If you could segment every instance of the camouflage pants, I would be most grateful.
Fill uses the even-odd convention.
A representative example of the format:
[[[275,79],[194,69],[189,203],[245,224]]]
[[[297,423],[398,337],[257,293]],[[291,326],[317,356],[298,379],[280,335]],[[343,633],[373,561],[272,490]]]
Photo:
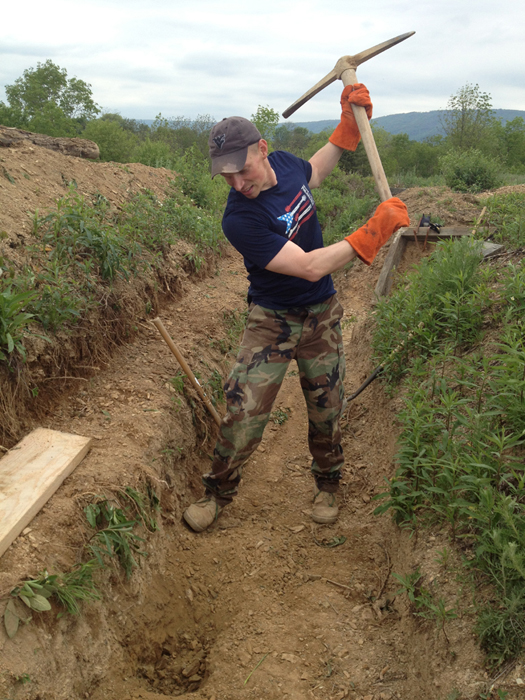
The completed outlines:
[[[297,360],[301,386],[307,405],[309,425],[308,434],[309,448],[313,458],[312,469],[318,488],[334,493],[337,489],[344,458],[340,443],[341,439],[339,421],[344,395],[343,385],[345,365],[340,324],[343,310],[335,295],[322,304],[294,309],[272,310],[256,305],[251,305],[244,334],[235,364],[224,387],[227,404],[227,413],[222,423],[215,449],[211,472],[202,478],[208,494],[214,494],[221,505],[229,503],[237,491],[243,465],[259,444],[289,364],[293,359]]]

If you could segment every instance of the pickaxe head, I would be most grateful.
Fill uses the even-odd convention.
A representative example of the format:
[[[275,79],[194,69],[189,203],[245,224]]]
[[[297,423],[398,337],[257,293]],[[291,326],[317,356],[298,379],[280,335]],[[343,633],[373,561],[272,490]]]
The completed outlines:
[[[332,71],[283,112],[283,117],[287,118],[314,96],[337,79],[343,79],[343,73],[349,69],[355,72],[356,67],[373,57],[412,36],[416,32],[412,31],[393,38],[357,54],[353,56],[344,56],[339,59]]]

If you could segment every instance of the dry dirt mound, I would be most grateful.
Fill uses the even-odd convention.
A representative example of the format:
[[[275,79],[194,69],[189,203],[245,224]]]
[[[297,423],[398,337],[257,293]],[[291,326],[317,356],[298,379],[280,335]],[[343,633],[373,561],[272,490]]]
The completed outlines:
[[[174,173],[164,168],[151,168],[140,164],[96,163],[77,157],[68,157],[22,140],[16,147],[0,148],[0,257],[22,263],[26,260],[24,247],[32,242],[33,219],[36,211],[40,216],[53,208],[57,200],[65,196],[71,184],[76,184],[79,194],[91,197],[101,193],[116,209],[135,194],[147,189],[162,197]]]
[[[43,426],[93,437],[96,446],[0,560],[0,595],[6,596],[15,584],[42,571],[67,571],[78,561],[89,532],[82,508],[97,494],[113,495],[128,486],[152,485],[160,498],[159,532],[144,535],[144,556],[129,581],[110,568],[100,577],[101,601],[85,606],[80,618],[39,614],[10,641],[0,628],[0,696],[28,700],[148,700],[176,697],[199,700],[275,699],[362,700],[441,700],[458,688],[464,698],[476,698],[489,682],[472,634],[469,614],[447,623],[447,638],[433,622],[415,619],[391,574],[407,574],[419,566],[424,575],[437,581],[446,597],[459,595],[453,574],[436,564],[446,540],[441,532],[427,532],[414,539],[393,525],[388,517],[375,517],[373,497],[384,490],[384,481],[392,472],[397,437],[396,406],[376,382],[348,406],[344,429],[346,465],[340,521],[334,526],[314,526],[309,517],[312,486],[306,442],[307,418],[294,364],[290,367],[277,401],[280,419],[269,424],[261,447],[249,461],[238,498],[210,531],[196,536],[181,524],[181,510],[200,493],[200,474],[207,469],[216,429],[190,391],[181,396],[172,380],[179,368],[154,330],[144,323],[131,343],[114,348],[113,355],[91,378],[61,383],[62,393],[42,420]],[[9,241],[2,254],[13,252],[23,259],[22,236],[29,236],[31,209],[36,205],[43,209],[65,191],[62,175],[88,194],[98,190],[117,207],[134,188],[146,187],[160,193],[170,173],[134,166],[86,163],[36,149],[2,150],[3,164],[15,183],[5,178],[0,193]],[[206,380],[217,370],[224,377],[233,358],[225,352],[231,343],[232,321],[243,311],[247,284],[241,257],[231,253],[220,261],[216,275],[200,280],[188,280],[177,299],[165,302],[160,314],[191,365]],[[343,324],[348,370],[346,384],[350,394],[372,370],[369,347],[372,294],[386,251],[368,268],[359,263],[335,281],[346,312]],[[402,193],[413,218],[435,206],[441,191],[424,200],[416,190]],[[471,223],[479,207],[463,198],[465,214],[457,223]]]

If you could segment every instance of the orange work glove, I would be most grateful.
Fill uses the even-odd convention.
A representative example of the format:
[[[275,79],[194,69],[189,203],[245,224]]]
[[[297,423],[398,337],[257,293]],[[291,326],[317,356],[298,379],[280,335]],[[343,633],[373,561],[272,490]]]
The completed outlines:
[[[398,197],[392,197],[379,205],[371,219],[357,230],[345,238],[353,248],[360,259],[368,265],[372,263],[380,249],[399,228],[409,225],[410,221],[406,206]]]
[[[344,89],[341,96],[341,104],[342,108],[341,121],[329,139],[330,142],[346,150],[355,151],[361,138],[357,124],[351,107],[351,103],[361,106],[365,108],[369,120],[372,116],[372,111],[373,107],[368,90],[363,84],[357,83],[353,85],[347,85]]]

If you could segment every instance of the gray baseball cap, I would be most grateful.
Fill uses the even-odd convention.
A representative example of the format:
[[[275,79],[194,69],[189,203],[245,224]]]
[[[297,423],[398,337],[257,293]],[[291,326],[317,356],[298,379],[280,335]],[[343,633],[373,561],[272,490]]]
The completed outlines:
[[[239,172],[245,165],[249,146],[259,141],[262,137],[259,131],[252,122],[244,118],[235,116],[223,119],[212,128],[209,139],[209,151],[212,162],[212,178],[218,174]]]

